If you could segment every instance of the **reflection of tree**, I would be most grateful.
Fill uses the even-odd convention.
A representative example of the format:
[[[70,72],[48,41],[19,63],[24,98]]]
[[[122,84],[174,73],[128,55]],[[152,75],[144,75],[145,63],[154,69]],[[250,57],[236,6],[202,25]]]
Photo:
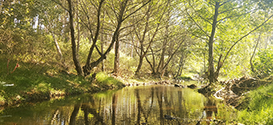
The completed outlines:
[[[138,111],[137,118],[137,124],[140,124],[141,113],[140,115],[142,107],[141,106],[141,102],[139,94],[139,89],[136,89],[136,93],[137,103],[137,108],[138,106],[137,111]]]
[[[153,108],[152,108],[154,101],[154,88],[151,88],[151,92],[150,90],[151,93],[149,97],[148,95],[146,99],[145,99],[143,104],[145,105],[146,104],[150,105],[146,107],[148,107],[148,109],[146,110],[144,110],[146,106],[143,107],[141,104],[141,100],[140,97],[138,88],[136,91],[136,95],[138,108],[138,117],[139,115],[138,120],[139,122],[141,117],[140,115],[142,111],[143,116],[144,116],[146,124],[148,121],[148,117],[150,114]],[[150,99],[151,98],[150,104],[148,103],[147,103]]]
[[[212,98],[208,97],[208,100],[205,104],[205,108],[204,109],[206,113],[206,118],[210,120],[212,119],[212,116],[214,112],[216,118],[218,111],[217,112],[216,101]]]
[[[211,106],[215,106],[215,102],[212,100],[207,100],[206,104],[202,101],[199,101],[199,98],[195,99],[196,95],[189,95],[194,93],[191,91],[187,91],[187,89],[180,89],[172,87],[164,86],[151,86],[147,87],[142,87],[126,89],[115,93],[109,93],[101,95],[95,96],[87,96],[81,97],[80,103],[78,100],[68,103],[60,103],[66,105],[56,108],[51,106],[50,115],[47,114],[46,118],[48,121],[47,123],[52,125],[55,124],[86,124],[84,125],[93,124],[107,125],[116,124],[174,124],[186,124],[193,123],[193,121],[186,120],[184,119],[191,118],[195,119],[199,117],[200,113],[200,109],[205,105],[207,116],[204,112],[204,117],[210,118],[213,114],[213,110],[211,110]],[[69,104],[77,102],[79,103],[72,106]]]
[[[161,91],[160,93],[157,87],[157,98],[159,107],[160,115],[160,124],[164,124],[163,111],[163,110],[162,103],[163,105],[162,100],[163,94]]]
[[[82,108],[82,109],[84,113],[84,119],[85,125],[89,125],[88,117],[88,113],[89,114],[87,109],[84,105]]]
[[[177,116],[176,111],[175,113],[175,109],[177,108],[175,105],[174,101],[178,99],[179,100],[183,98],[178,98],[178,97],[173,95],[175,94],[174,92],[176,91],[171,91],[167,89],[164,86],[162,91],[160,91],[162,94],[163,96],[161,97],[165,99],[164,100],[162,103],[165,104],[166,108],[167,106],[167,116],[170,115]],[[170,118],[177,122],[176,124],[180,124],[180,122],[178,118],[176,117],[169,116],[172,117]],[[179,113],[183,110],[181,110],[177,112],[179,112]],[[166,116],[165,117],[166,119]]]
[[[147,124],[148,120],[148,115],[150,115],[152,108],[154,100],[154,88],[151,88],[151,101],[150,106],[145,117],[145,121]]]
[[[116,112],[117,98],[117,94],[114,94],[112,97],[112,112],[113,110],[112,115],[112,125],[115,125],[115,120]]]
[[[86,118],[85,120],[85,124],[87,124],[89,123],[88,120],[87,121],[88,118],[88,115],[89,113],[93,115],[97,120],[95,123],[95,124],[99,124],[99,121],[102,125],[106,125],[105,124],[103,120],[103,117],[101,116],[100,115],[95,108],[91,108],[90,105],[86,104],[83,104],[82,106],[82,110],[83,110],[85,115],[87,115],[84,117],[87,118],[87,120]]]
[[[81,104],[76,104],[74,107],[74,109],[71,115],[69,125],[77,125],[75,124],[76,122],[76,117],[78,113],[81,106]]]
[[[54,115],[53,113],[50,123],[50,125],[53,125],[54,123],[54,121],[59,113],[60,112],[59,109],[57,109],[54,111]]]

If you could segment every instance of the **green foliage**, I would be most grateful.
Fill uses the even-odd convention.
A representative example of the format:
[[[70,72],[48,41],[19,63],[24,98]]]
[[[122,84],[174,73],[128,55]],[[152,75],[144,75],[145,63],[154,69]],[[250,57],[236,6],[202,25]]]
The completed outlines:
[[[272,73],[273,67],[273,50],[271,49],[267,49],[265,50],[259,51],[257,55],[258,55],[258,59],[257,57],[254,61],[254,70],[255,70],[254,74],[258,76],[258,75],[262,77],[266,77],[272,74],[273,72]]]

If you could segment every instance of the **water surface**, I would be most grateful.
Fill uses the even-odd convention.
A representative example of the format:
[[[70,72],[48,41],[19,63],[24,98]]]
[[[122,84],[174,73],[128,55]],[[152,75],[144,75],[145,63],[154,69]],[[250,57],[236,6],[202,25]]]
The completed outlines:
[[[159,85],[157,86],[149,86],[127,87],[117,91],[108,91],[103,93],[91,94],[86,94],[78,96],[70,97],[32,104],[26,104],[16,107],[8,108],[0,112],[0,124],[11,125],[66,125],[70,124],[81,125],[133,125],[138,124],[143,125],[147,124],[152,125],[184,125],[189,124],[194,125],[199,122],[202,124],[211,124],[213,120],[216,121],[225,122],[235,116],[233,113],[229,112],[224,104],[218,102],[211,98],[207,98],[191,89],[185,88],[177,88],[170,86]]]

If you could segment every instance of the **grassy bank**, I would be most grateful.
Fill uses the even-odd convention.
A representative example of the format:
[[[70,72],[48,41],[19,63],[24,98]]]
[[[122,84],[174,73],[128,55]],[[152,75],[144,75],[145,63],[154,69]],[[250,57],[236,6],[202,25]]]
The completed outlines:
[[[122,88],[124,85],[123,83],[103,73],[97,73],[95,80],[91,80],[91,75],[85,78],[77,76],[72,73],[60,72],[56,67],[52,67],[48,64],[29,63],[19,62],[10,59],[9,66],[7,66],[7,60],[1,58],[0,63],[1,70],[0,71],[1,76],[0,77],[0,106],[4,106],[17,104],[17,103],[34,101],[49,100],[49,99],[62,96],[79,94],[86,93],[91,93],[106,90]],[[19,66],[19,67],[14,70],[14,69],[18,62]]]
[[[249,92],[246,97],[243,101],[245,101],[244,104],[245,104],[244,108],[245,109],[238,112],[238,120],[239,122],[247,125],[251,125],[264,124],[269,125],[273,124],[273,84],[268,84],[270,85],[263,86],[259,88],[256,90]]]

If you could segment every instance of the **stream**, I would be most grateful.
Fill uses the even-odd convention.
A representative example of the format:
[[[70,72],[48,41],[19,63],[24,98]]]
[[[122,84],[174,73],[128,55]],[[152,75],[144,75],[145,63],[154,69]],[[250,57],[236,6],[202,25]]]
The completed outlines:
[[[219,101],[211,97],[205,97],[201,94],[200,94],[195,90],[187,88],[177,88],[173,86],[161,85],[153,85],[149,86],[144,86],[128,87],[115,91],[109,91],[93,94],[87,94],[76,96],[62,98],[36,103],[29,103],[7,108],[1,111],[0,112],[0,124],[7,125],[68,125],[70,124],[81,125],[137,125],[135,124],[144,125],[182,125],[211,124],[225,124],[235,118],[236,118],[236,113]]]

